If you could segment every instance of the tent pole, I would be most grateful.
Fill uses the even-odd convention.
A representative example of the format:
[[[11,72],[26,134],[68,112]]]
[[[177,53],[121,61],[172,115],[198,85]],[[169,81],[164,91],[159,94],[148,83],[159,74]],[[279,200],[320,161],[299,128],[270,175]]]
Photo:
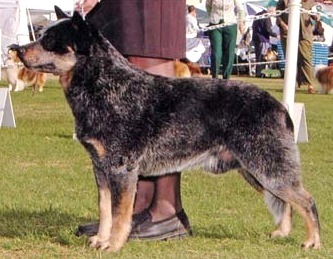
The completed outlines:
[[[36,39],[35,33],[33,27],[31,17],[30,12],[28,8],[26,8],[26,11],[29,23],[29,26],[31,30],[32,38],[33,36],[33,41],[37,40]]]

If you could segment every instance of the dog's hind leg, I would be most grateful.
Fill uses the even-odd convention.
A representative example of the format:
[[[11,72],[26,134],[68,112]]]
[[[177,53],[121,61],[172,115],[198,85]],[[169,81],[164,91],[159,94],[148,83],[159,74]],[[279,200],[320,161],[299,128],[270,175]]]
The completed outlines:
[[[312,247],[316,249],[320,247],[320,241],[319,232],[320,230],[318,214],[314,200],[308,192],[303,187],[301,183],[297,166],[293,167],[290,162],[290,157],[288,157],[289,162],[282,158],[278,166],[275,160],[274,165],[275,170],[270,171],[270,173],[259,173],[259,171],[252,173],[260,184],[262,184],[266,198],[266,201],[274,214],[279,227],[272,233],[272,236],[284,236],[288,235],[291,229],[291,206],[297,210],[304,220],[306,225],[307,237],[301,247],[308,248]],[[271,169],[269,163],[260,169],[266,168],[266,170]],[[280,166],[280,171],[275,169]]]
[[[244,170],[239,170],[239,172],[248,183],[253,187],[260,193],[264,195],[264,199],[267,206],[270,211],[274,217],[276,225],[277,225],[277,229],[271,233],[271,237],[283,237],[288,236],[292,229],[292,213],[290,204],[287,203],[282,200],[266,190],[264,188],[251,174]]]
[[[314,200],[309,193],[305,190],[301,184],[298,186],[288,186],[281,189],[279,193],[282,191],[281,198],[292,205],[300,214],[304,219],[307,231],[307,239],[303,242],[302,247],[307,248],[312,247],[316,249],[320,248],[320,241],[319,232],[320,230],[319,219],[316,205]]]
[[[265,201],[270,211],[273,215],[275,219],[275,222],[277,226],[276,230],[272,232],[270,236],[273,237],[284,237],[288,236],[292,229],[292,209],[290,204],[285,202],[269,192],[265,190],[264,195]]]

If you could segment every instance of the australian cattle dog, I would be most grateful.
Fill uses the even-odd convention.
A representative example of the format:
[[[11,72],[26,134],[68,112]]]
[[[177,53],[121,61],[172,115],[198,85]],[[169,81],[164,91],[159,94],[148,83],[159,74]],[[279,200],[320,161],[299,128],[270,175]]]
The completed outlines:
[[[13,47],[17,51],[22,62],[30,69],[59,75],[62,87],[75,119],[77,137],[91,157],[99,195],[99,225],[98,234],[89,238],[92,247],[110,251],[119,250],[126,242],[131,229],[131,220],[138,176],[158,176],[177,171],[200,167],[211,173],[223,173],[232,169],[238,170],[245,180],[262,193],[275,219],[277,227],[272,233],[272,237],[285,237],[291,232],[292,208],[296,209],[304,220],[307,234],[302,246],[306,248],[319,248],[320,244],[318,215],[314,199],[304,188],[301,179],[299,151],[294,141],[293,123],[285,107],[268,93],[251,84],[242,81],[205,78],[168,78],[147,73],[130,64],[97,29],[83,20],[79,13],[74,12],[73,17],[62,18],[47,28],[41,37],[36,41],[26,45]]]

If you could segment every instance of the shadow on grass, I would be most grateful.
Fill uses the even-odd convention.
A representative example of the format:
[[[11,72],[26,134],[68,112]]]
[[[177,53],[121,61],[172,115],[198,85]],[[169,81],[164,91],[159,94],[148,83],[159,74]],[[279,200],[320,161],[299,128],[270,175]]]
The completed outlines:
[[[226,239],[243,241],[241,240],[252,240],[256,242],[261,239],[264,241],[270,242],[276,244],[284,245],[288,244],[294,246],[298,246],[298,241],[291,237],[271,238],[269,233],[263,232],[265,233],[260,233],[256,230],[250,227],[243,230],[239,229],[234,231],[227,226],[220,224],[210,227],[198,227],[194,226],[193,230],[194,236],[207,238],[208,239],[217,239],[222,240]],[[298,240],[301,241],[303,240]]]
[[[61,134],[57,135],[58,138],[63,139],[73,139],[73,133],[71,134]]]
[[[23,238],[29,236],[35,236],[36,238],[45,237],[49,237],[61,243],[62,237],[64,232],[72,232],[73,237],[77,229],[77,225],[83,223],[89,222],[94,220],[75,216],[76,215],[71,214],[63,213],[53,208],[43,211],[27,211],[16,209],[11,209],[4,211],[0,211],[0,236],[11,238]]]
[[[242,233],[238,231],[233,231],[228,227],[222,224],[221,224],[209,227],[205,227],[199,226],[201,227],[195,226],[193,227],[193,231],[195,236],[202,237],[210,239],[212,238],[215,239],[226,239],[242,240],[247,239],[249,238],[248,233]],[[255,232],[253,232],[253,237],[257,237],[259,235]]]
[[[8,238],[28,238],[33,237],[37,239],[44,238],[50,239],[57,243],[65,245],[69,244],[71,238],[76,238],[75,233],[79,224],[84,224],[97,221],[95,219],[79,217],[72,214],[59,212],[58,210],[50,208],[50,209],[43,211],[30,211],[15,209],[9,209],[5,211],[0,211],[0,215],[1,219],[0,224],[0,236]],[[234,240],[251,240],[254,242],[259,239],[276,244],[284,245],[288,244],[293,245],[297,245],[297,241],[290,237],[286,238],[278,238],[270,239],[266,233],[259,233],[250,227],[243,230],[233,230],[226,226],[221,224],[208,227],[197,226],[193,226],[194,237],[209,239],[216,239],[223,240],[227,239]]]

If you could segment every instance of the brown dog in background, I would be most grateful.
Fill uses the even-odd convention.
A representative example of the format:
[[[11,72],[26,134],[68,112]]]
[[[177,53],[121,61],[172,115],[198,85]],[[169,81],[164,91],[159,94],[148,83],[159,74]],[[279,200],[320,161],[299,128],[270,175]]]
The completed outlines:
[[[38,89],[39,92],[43,92],[44,86],[46,82],[47,74],[40,72],[36,72],[26,68],[21,62],[17,55],[17,52],[9,47],[8,55],[8,59],[4,62],[7,67],[6,72],[10,90],[18,91],[22,91],[27,87],[32,86],[33,95]]]
[[[191,72],[189,68],[185,63],[180,61],[181,60],[176,60],[174,61],[175,77],[183,78],[187,78],[191,77]]]
[[[185,58],[183,59],[182,59],[174,61],[175,73],[175,77],[204,77],[204,75],[201,70],[201,68],[199,65],[199,64],[192,62]]]
[[[333,94],[333,66],[318,65],[315,67],[315,71],[314,74],[319,83],[319,92],[325,94]]]

